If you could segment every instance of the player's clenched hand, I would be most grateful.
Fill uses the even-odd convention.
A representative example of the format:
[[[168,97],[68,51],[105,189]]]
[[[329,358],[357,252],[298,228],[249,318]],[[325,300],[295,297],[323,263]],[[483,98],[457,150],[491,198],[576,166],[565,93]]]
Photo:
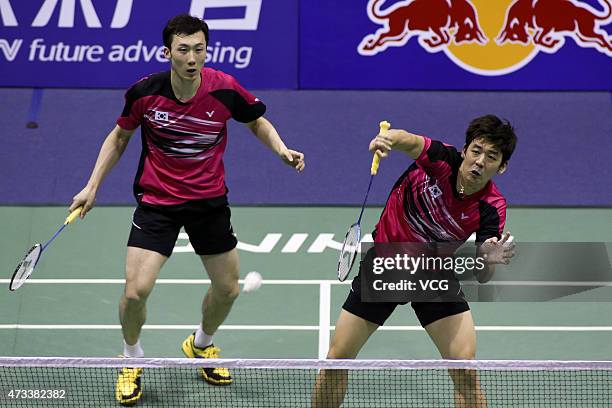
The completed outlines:
[[[515,242],[507,242],[511,236],[509,232],[506,232],[499,241],[497,237],[488,238],[480,247],[480,253],[484,256],[485,260],[488,264],[509,264],[510,260],[515,254]]]
[[[86,214],[94,205],[97,191],[94,188],[86,186],[86,187],[73,197],[73,201],[69,209],[70,213],[80,206],[84,207],[83,208],[80,214],[80,218],[84,218]]]
[[[289,149],[283,149],[279,155],[283,162],[288,165],[294,168],[299,172],[303,171],[305,167],[305,163],[304,154],[298,151],[293,150]]]
[[[392,149],[392,139],[388,133],[384,134],[379,133],[374,139],[372,139],[369,145],[369,151],[373,152],[382,158],[387,157],[389,153]]]

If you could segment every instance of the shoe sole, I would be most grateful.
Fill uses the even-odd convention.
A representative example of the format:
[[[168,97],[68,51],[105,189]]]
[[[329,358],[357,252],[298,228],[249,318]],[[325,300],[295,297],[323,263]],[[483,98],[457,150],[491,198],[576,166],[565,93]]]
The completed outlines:
[[[142,394],[142,391],[137,397],[133,397],[132,399],[124,401],[120,401],[119,404],[122,406],[132,406],[136,405],[137,401],[141,398]]]
[[[140,390],[138,394],[135,396],[129,399],[121,400],[119,402],[120,405],[125,406],[134,406],[142,396],[142,390]]]
[[[208,383],[212,385],[230,385],[233,381],[233,379],[225,380],[217,380],[210,377],[206,374],[203,368],[197,368],[202,378]],[[189,339],[186,339],[182,344],[182,350],[185,356],[189,358],[202,358],[198,357],[194,354],[190,345]]]
[[[202,368],[199,369],[200,374],[204,380],[208,383],[212,385],[220,386],[224,386],[232,384],[233,380],[234,379],[224,380],[217,380],[212,378],[208,376]]]

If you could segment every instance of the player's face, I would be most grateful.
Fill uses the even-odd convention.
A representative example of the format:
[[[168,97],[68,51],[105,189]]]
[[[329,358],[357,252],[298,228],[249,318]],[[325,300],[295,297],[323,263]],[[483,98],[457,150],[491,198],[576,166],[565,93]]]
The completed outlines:
[[[172,70],[181,78],[187,80],[196,80],[199,76],[205,61],[206,51],[206,43],[203,31],[198,32],[190,35],[175,34],[173,37],[170,50],[165,49],[166,57],[171,60]]]
[[[492,144],[487,142],[482,138],[471,141],[469,146],[466,147],[462,153],[464,160],[460,168],[463,180],[475,186],[481,186],[487,183],[496,173],[505,171],[506,164],[501,167],[502,158],[502,154],[500,150]]]

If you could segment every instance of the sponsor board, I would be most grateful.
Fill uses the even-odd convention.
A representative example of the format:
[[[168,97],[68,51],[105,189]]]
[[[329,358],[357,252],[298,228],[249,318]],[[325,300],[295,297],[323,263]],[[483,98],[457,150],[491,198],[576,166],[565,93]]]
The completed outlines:
[[[302,3],[303,32],[315,32],[314,23],[334,27],[334,32],[343,32],[342,36],[328,42],[304,38],[301,56],[302,87],[332,88],[491,89],[529,89],[612,90],[612,20],[612,0],[502,0],[493,2],[485,0],[370,0],[351,4],[350,19],[344,18],[333,7],[322,11],[312,5]],[[335,64],[349,69],[335,70],[328,61],[333,59]]]
[[[247,87],[295,88],[297,78],[297,56],[295,48],[297,41],[296,2],[252,0],[197,0],[170,2],[155,0],[144,2],[129,0],[48,0],[33,2],[22,2],[14,0],[0,0],[0,62],[3,73],[0,80],[0,86],[75,87],[126,87],[147,74],[169,69],[169,65],[163,54],[162,31],[168,19],[180,13],[186,13],[206,19],[210,28],[210,39],[207,49],[206,65],[236,76]]]

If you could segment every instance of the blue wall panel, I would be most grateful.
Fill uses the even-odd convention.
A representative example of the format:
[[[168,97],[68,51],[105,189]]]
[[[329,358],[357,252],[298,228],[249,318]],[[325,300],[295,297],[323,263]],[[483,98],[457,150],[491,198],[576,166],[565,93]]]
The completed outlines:
[[[612,147],[612,100],[609,93],[431,92],[351,91],[252,91],[268,105],[266,116],[275,124],[288,146],[306,152],[307,170],[300,175],[285,166],[240,124],[231,122],[226,157],[227,179],[231,202],[237,204],[360,204],[367,185],[371,155],[367,150],[369,140],[377,133],[379,120],[388,119],[393,125],[459,146],[463,143],[465,128],[472,117],[492,112],[509,119],[515,127],[520,141],[508,171],[496,179],[511,205],[612,205],[612,165],[609,158]],[[31,90],[0,90],[0,100],[5,101],[0,121],[3,142],[0,154],[0,203],[48,203],[67,204],[87,180],[100,146],[122,108],[124,92],[105,90],[46,90],[43,96],[38,129],[26,129],[25,125]],[[135,133],[123,158],[104,183],[98,203],[132,203],[131,187],[140,151],[139,133]],[[384,203],[392,183],[412,161],[399,153],[393,153],[389,159],[382,162],[371,196],[371,203]]]

